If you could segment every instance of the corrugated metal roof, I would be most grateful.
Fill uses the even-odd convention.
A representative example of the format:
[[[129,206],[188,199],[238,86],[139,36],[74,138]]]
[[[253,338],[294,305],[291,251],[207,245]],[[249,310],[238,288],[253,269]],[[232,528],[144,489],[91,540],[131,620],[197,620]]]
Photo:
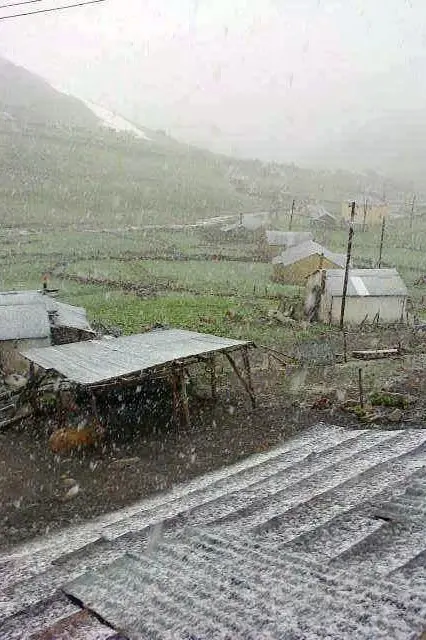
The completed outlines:
[[[328,219],[331,221],[337,221],[336,217],[332,214],[322,205],[315,204],[307,205],[307,212],[310,217],[314,220],[319,220]]]
[[[49,311],[55,311],[55,300],[48,295],[44,295],[38,291],[9,291],[0,293],[0,307],[7,306],[22,305],[31,305],[33,304],[42,305]]]
[[[52,323],[54,327],[66,327],[73,328],[90,332],[92,330],[88,322],[85,309],[60,302],[50,296],[39,291],[10,291],[10,292],[0,292],[0,311],[6,319],[8,312],[2,310],[19,306],[22,310],[25,306],[27,309],[24,314],[26,323],[32,312],[31,309],[36,304],[39,308],[44,308],[47,321]],[[20,327],[24,321],[16,325],[17,334],[13,339],[20,339]],[[13,332],[12,324],[9,329],[9,335]],[[37,331],[37,325],[30,331]],[[0,333],[0,340],[7,338],[2,338]]]
[[[32,304],[26,305],[12,304],[14,305],[0,307],[0,341],[49,338],[50,336],[50,326],[46,310],[43,305]]]
[[[85,308],[78,307],[60,302],[54,301],[55,306],[54,311],[53,322],[56,327],[69,327],[94,333],[87,319],[87,314]]]
[[[347,296],[355,297],[362,296],[407,296],[408,292],[407,288],[396,269],[351,269],[349,273]],[[333,297],[341,297],[343,292],[344,274],[342,270],[326,270],[326,289]]]
[[[272,264],[280,264],[284,266],[291,265],[314,255],[323,256],[333,263],[338,266],[344,267],[346,262],[346,255],[334,253],[317,243],[312,241],[309,241],[299,245],[293,246],[288,249],[280,255],[272,259]]]
[[[9,640],[25,637],[28,631],[49,629],[58,621],[75,613],[77,608],[63,597],[66,590],[127,636],[155,640],[184,638],[283,639],[415,639],[425,627],[426,605],[426,431],[417,428],[395,431],[338,429],[321,425],[285,442],[281,447],[252,457],[120,511],[20,547],[8,556],[0,556],[0,639]]]
[[[271,246],[276,246],[289,247],[309,241],[313,241],[313,234],[309,232],[287,232],[271,230],[267,230],[266,233],[266,237],[267,243]]]
[[[81,384],[90,385],[146,370],[184,358],[247,345],[245,341],[234,340],[183,330],[172,329],[170,330],[158,330],[145,333],[117,338],[108,341],[96,340],[38,349],[31,349],[21,354],[44,369],[52,369],[69,379]]]

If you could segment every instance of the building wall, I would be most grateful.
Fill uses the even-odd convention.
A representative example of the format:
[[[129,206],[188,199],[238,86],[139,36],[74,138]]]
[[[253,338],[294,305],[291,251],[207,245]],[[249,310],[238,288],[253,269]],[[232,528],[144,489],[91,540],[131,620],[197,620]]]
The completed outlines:
[[[50,338],[43,338],[39,339],[31,339],[15,341],[6,341],[0,342],[0,368],[5,374],[18,373],[24,373],[28,372],[30,365],[29,361],[28,361],[19,354],[19,351],[35,348],[50,346]]]
[[[304,286],[308,277],[321,268],[326,269],[337,269],[342,268],[324,257],[322,260],[320,255],[316,254],[300,260],[296,263],[290,265],[274,264],[273,267],[273,280],[280,283]]]
[[[377,226],[381,224],[383,217],[388,218],[390,211],[390,207],[386,204],[367,204],[366,225],[369,226]],[[364,202],[360,202],[356,204],[355,220],[359,225],[363,224],[364,214]],[[350,206],[348,206],[348,202],[344,202],[342,205],[342,216],[344,219],[349,221],[351,212]]]
[[[402,296],[378,296],[352,297],[346,298],[345,313],[345,323],[357,325],[363,322],[371,323],[379,311],[379,324],[385,324],[406,322],[406,297]],[[323,323],[339,324],[340,320],[342,297],[335,297],[331,299],[328,295],[324,295],[321,302],[319,314],[319,318]]]

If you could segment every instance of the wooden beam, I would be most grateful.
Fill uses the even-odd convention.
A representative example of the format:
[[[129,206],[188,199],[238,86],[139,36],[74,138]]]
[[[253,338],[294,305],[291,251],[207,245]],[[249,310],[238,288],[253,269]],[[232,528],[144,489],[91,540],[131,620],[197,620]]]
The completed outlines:
[[[234,360],[230,354],[224,351],[224,354],[228,360],[234,372],[241,383],[244,387],[248,394],[250,398],[253,408],[256,406],[256,399],[252,389],[251,388],[248,383],[245,379],[241,374]]]
[[[186,377],[184,369],[181,369],[180,374],[180,392],[181,406],[182,426],[186,427],[190,427],[190,419],[189,404],[187,390],[187,386]]]

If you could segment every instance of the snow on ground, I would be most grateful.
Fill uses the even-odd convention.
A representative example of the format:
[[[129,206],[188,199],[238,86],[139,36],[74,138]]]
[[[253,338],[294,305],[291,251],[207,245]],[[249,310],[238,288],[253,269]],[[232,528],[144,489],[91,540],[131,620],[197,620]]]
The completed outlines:
[[[83,100],[84,104],[101,120],[102,126],[121,132],[129,132],[141,139],[150,140],[150,139],[143,131],[121,116],[99,105]]]

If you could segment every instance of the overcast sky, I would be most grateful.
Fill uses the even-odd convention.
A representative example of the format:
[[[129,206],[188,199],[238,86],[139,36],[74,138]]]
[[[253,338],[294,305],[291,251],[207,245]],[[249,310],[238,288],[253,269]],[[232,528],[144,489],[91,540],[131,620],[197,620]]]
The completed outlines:
[[[103,4],[45,15],[0,21],[0,54],[42,75],[58,88],[113,109],[150,127],[159,127],[222,151],[229,151],[306,162],[332,140],[344,139],[348,131],[356,131],[358,126],[400,109],[422,110],[426,105],[425,67],[426,57],[426,0],[108,0]],[[70,0],[44,0],[27,8],[67,4]]]

